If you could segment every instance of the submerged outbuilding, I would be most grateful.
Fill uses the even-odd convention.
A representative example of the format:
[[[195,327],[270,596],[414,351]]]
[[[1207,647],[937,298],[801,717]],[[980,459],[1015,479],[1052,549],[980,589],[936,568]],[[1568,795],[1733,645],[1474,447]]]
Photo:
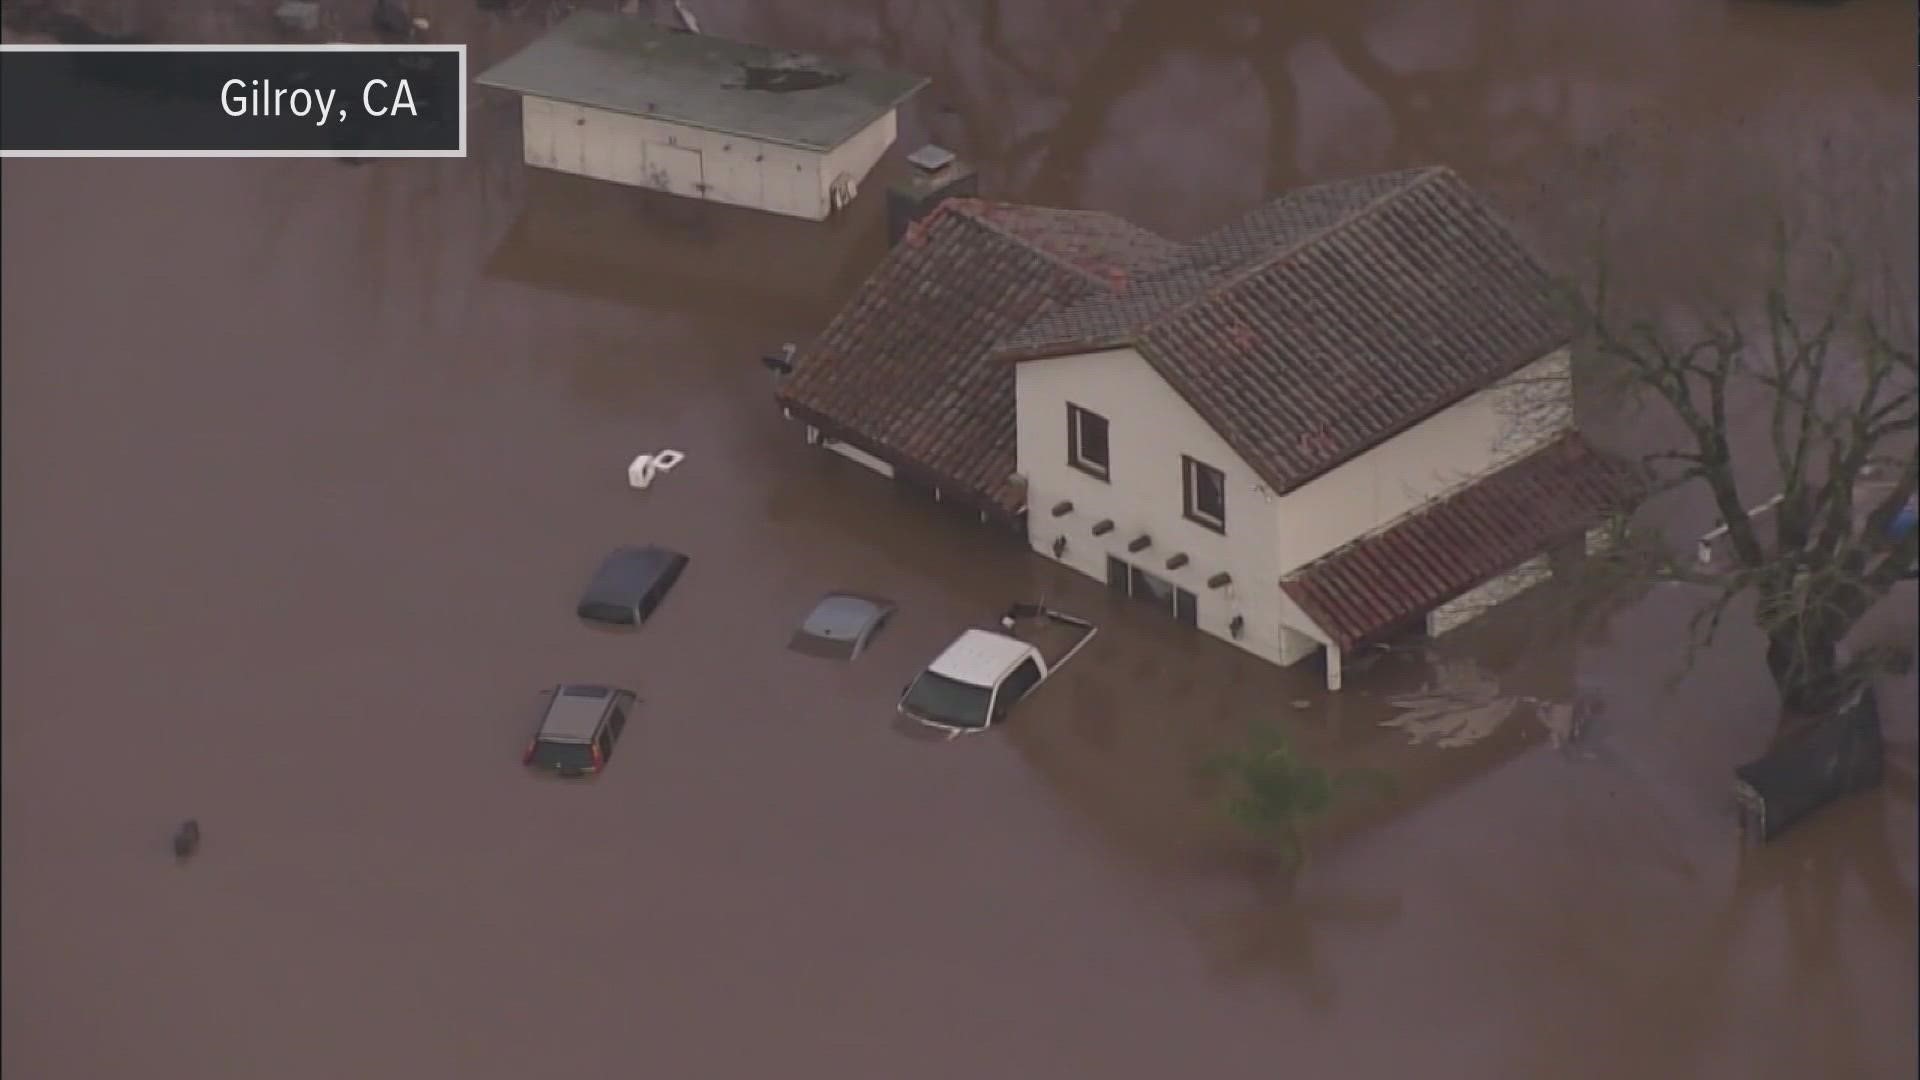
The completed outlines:
[[[822,58],[661,27],[640,18],[583,10],[564,20],[545,36],[478,77],[478,85],[520,93],[526,164],[711,201],[820,221],[851,201],[859,186],[897,137],[897,108],[929,82],[923,76],[843,65]]]

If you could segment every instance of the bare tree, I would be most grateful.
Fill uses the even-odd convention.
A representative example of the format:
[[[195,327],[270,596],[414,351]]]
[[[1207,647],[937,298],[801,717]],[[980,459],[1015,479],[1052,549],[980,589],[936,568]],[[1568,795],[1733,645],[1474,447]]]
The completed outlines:
[[[1701,588],[1705,599],[1692,625],[1694,647],[1708,644],[1735,603],[1747,600],[1766,641],[1766,666],[1791,717],[1828,711],[1874,674],[1906,659],[1904,648],[1848,641],[1861,620],[1916,564],[1915,532],[1892,527],[1915,492],[1917,407],[1911,291],[1870,287],[1887,282],[1881,263],[1839,244],[1808,245],[1782,222],[1774,227],[1768,266],[1755,303],[1673,318],[1621,315],[1606,261],[1581,309],[1594,360],[1636,400],[1650,403],[1675,426],[1678,438],[1641,456],[1655,494],[1704,490],[1718,520],[1726,555],[1697,556],[1695,542],[1674,543],[1643,524],[1626,533],[1600,566],[1611,575]]]
[[[1378,56],[1368,36],[1382,18],[1373,4],[1323,4],[1281,9],[1251,0],[1213,0],[1197,5],[1145,0],[1060,0],[1032,30],[1014,26],[1018,6],[1006,0],[947,6],[864,0],[865,18],[838,25],[806,7],[775,6],[756,14],[756,36],[854,58],[864,55],[928,74],[951,107],[938,118],[999,196],[1050,205],[1079,206],[1095,152],[1107,137],[1115,107],[1151,81],[1161,64],[1184,55],[1249,72],[1267,97],[1268,137],[1264,154],[1248,155],[1246,164],[1263,168],[1267,190],[1281,190],[1314,179],[1297,161],[1302,94],[1289,58],[1303,45],[1323,45],[1379,104],[1389,123],[1389,146],[1379,157],[1387,167],[1449,159],[1459,153],[1459,115],[1485,115],[1502,92],[1549,66],[1512,29],[1515,0],[1475,0],[1470,6],[1490,29],[1473,35],[1472,54],[1444,70],[1402,72]],[[1564,101],[1501,118],[1501,140],[1523,156],[1547,145],[1545,136],[1557,128]]]

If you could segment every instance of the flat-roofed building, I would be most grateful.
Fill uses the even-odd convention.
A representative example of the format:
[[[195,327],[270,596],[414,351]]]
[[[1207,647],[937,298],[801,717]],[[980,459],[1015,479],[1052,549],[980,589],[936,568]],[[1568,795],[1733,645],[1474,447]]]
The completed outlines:
[[[897,108],[929,81],[921,76],[838,64],[821,58],[662,27],[638,18],[583,10],[563,21],[545,36],[480,76],[478,84],[521,94],[525,162],[531,165],[701,199],[820,221],[851,201],[859,186],[897,137]]]

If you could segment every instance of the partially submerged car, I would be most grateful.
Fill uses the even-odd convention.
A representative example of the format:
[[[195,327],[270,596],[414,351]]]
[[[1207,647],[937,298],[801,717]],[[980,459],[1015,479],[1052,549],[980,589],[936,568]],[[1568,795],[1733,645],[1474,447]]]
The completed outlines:
[[[1098,632],[1092,622],[1035,604],[1015,604],[1001,617],[999,630],[978,628],[965,630],[904,690],[897,707],[900,714],[953,736],[984,730],[1006,718],[1012,708],[1079,652]]]
[[[637,626],[646,622],[679,578],[690,560],[687,555],[658,545],[619,547],[605,558],[589,583],[577,605],[577,615],[584,620],[618,626]]]
[[[638,699],[633,691],[601,685],[563,684],[548,690],[548,700],[538,729],[523,754],[523,765],[571,778],[595,775],[608,763],[627,723],[628,715]]]
[[[863,654],[874,638],[885,626],[896,610],[895,605],[884,599],[852,593],[828,593],[817,603],[790,639],[789,648],[808,656],[827,659],[852,660]]]

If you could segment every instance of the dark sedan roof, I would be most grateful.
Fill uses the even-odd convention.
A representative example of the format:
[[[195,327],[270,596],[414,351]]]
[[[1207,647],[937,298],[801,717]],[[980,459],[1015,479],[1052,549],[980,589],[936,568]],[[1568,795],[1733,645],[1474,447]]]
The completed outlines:
[[[618,547],[604,559],[588,587],[588,592],[597,596],[625,596],[643,594],[663,574],[689,561],[687,555],[658,545]]]

